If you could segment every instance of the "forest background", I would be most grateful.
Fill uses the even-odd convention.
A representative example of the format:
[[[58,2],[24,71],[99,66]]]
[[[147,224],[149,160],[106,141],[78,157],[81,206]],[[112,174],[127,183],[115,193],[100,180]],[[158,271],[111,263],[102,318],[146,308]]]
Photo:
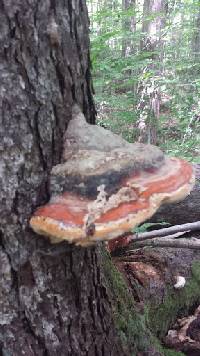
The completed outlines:
[[[172,155],[177,155],[198,163],[200,154],[200,24],[200,0],[87,0],[90,19],[91,43],[91,53],[96,105],[98,113],[97,122],[101,125],[123,135],[130,142],[137,141],[159,145],[164,151]]]

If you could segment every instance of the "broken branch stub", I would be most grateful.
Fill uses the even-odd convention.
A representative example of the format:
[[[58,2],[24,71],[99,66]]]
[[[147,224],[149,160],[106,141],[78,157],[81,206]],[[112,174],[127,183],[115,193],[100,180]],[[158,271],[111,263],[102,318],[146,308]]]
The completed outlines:
[[[194,183],[194,174],[190,164],[180,159],[165,157],[157,147],[137,143],[133,144],[127,142],[120,137],[101,127],[89,125],[76,104],[73,109],[72,117],[65,135],[63,154],[63,162],[52,169],[50,180],[51,199],[48,204],[37,209],[30,221],[30,225],[37,233],[48,236],[53,244],[64,240],[77,245],[86,246],[101,241],[109,241],[122,235],[152,216],[162,203],[177,201],[188,195]]]

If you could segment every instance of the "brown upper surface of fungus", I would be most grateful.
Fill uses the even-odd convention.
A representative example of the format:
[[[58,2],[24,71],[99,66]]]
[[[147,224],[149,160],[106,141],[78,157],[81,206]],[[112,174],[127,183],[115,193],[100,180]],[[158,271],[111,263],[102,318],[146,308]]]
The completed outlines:
[[[76,105],[73,110],[73,116],[65,136],[63,163],[53,167],[51,174],[51,182],[50,186],[52,195],[50,202],[44,206],[37,209],[30,221],[30,225],[37,233],[48,236],[53,244],[64,240],[79,245],[86,246],[100,241],[113,239],[131,230],[153,215],[162,203],[172,202],[182,199],[188,195],[194,183],[194,175],[191,165],[185,161],[177,158],[165,158],[162,152],[156,147],[150,145],[136,144],[131,144],[107,130],[87,124],[83,115]]]

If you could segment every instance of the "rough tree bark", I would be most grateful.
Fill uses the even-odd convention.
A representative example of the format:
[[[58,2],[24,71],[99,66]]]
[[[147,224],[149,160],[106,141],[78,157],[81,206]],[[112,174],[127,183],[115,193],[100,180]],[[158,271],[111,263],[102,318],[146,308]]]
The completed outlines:
[[[0,0],[0,177],[0,233],[1,237],[0,254],[0,346],[2,355],[74,355],[124,355],[114,327],[111,310],[111,302],[105,283],[99,250],[95,248],[83,249],[67,245],[53,246],[32,232],[28,226],[29,217],[35,208],[49,199],[48,184],[48,174],[54,164],[59,162],[61,155],[63,134],[71,117],[71,108],[74,100],[81,106],[89,122],[94,124],[94,110],[90,77],[88,26],[88,19],[85,1],[23,0]]]

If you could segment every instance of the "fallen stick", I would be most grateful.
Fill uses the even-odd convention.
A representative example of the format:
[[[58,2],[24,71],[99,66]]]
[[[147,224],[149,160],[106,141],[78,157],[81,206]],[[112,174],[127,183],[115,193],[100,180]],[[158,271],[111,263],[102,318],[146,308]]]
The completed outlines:
[[[148,246],[154,247],[158,247],[184,248],[191,249],[200,250],[200,239],[192,238],[171,239],[167,238],[167,239],[158,238],[154,238],[154,239],[146,241],[138,241],[131,245],[131,250],[129,250],[127,246],[126,251],[126,255],[128,252],[128,254],[135,249]]]
[[[134,243],[138,241],[143,241],[157,237],[169,237],[169,235],[174,234],[178,232],[188,232],[198,230],[200,230],[200,221],[199,221],[192,223],[188,223],[180,225],[176,225],[171,227],[161,229],[148,232],[134,234],[131,240],[131,244],[133,241]]]

